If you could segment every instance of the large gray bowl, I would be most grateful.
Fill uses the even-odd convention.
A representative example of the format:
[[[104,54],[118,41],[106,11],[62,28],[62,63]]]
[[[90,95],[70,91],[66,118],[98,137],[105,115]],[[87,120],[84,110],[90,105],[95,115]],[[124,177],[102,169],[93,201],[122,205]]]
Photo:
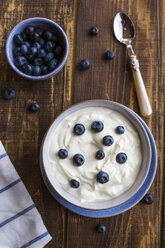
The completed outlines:
[[[108,209],[120,205],[130,199],[134,195],[136,194],[143,184],[148,174],[150,166],[151,160],[151,148],[149,138],[147,133],[144,127],[140,121],[133,113],[130,109],[118,103],[110,101],[102,100],[90,100],[74,105],[65,111],[57,117],[50,127],[45,136],[41,148],[41,163],[43,164],[43,168],[49,182],[55,191],[57,193],[67,201],[76,206],[81,207],[86,209],[97,210]],[[74,112],[79,110],[80,111],[83,109],[90,107],[104,107],[118,112],[128,119],[138,132],[141,143],[142,161],[139,172],[137,176],[136,180],[132,186],[126,191],[120,195],[114,198],[108,200],[95,202],[81,202],[76,196],[72,195],[63,188],[55,178],[53,175],[51,167],[49,163],[49,158],[48,158],[51,139],[52,134],[61,121]]]
[[[53,76],[59,72],[63,67],[66,61],[68,55],[69,47],[68,40],[66,35],[63,29],[56,23],[48,19],[39,17],[33,17],[35,18],[30,18],[23,21],[19,23],[13,28],[8,37],[6,44],[6,55],[9,63],[14,70],[15,71],[20,75],[26,78],[33,80],[44,80],[49,78]],[[63,49],[63,54],[60,59],[58,66],[54,70],[47,74],[39,76],[34,76],[25,74],[18,69],[15,65],[14,63],[13,50],[15,46],[14,41],[13,39],[15,34],[20,33],[29,25],[31,25],[39,27],[50,31],[59,38],[60,44],[62,45]]]

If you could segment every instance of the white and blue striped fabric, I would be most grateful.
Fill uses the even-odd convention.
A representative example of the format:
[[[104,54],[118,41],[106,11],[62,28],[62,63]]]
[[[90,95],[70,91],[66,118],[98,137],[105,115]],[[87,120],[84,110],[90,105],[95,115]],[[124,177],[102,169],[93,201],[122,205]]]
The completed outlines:
[[[21,179],[17,173],[8,156],[1,142],[0,143],[0,248],[24,248],[28,247],[33,248],[41,248],[45,246],[52,238],[48,232],[43,222],[41,217],[23,183]]]

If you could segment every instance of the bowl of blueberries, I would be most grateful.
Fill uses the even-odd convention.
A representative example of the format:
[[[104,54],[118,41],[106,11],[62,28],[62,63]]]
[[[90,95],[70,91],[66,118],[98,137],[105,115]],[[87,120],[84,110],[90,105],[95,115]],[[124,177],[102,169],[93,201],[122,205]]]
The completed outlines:
[[[62,69],[65,64],[68,54],[69,49],[68,40],[66,35],[64,31],[59,25],[52,21],[46,18],[34,17],[25,20],[17,24],[10,33],[7,40],[6,47],[6,55],[9,63],[14,70],[20,75],[26,78],[33,80],[44,80],[50,78],[56,74]]]

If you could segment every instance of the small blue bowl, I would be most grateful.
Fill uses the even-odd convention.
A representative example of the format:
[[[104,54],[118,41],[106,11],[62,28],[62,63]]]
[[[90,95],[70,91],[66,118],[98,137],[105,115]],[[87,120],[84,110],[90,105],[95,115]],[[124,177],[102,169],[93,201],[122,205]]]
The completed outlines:
[[[13,28],[8,37],[6,45],[6,55],[9,63],[14,70],[15,71],[20,75],[26,78],[33,80],[44,80],[49,78],[55,75],[62,69],[65,64],[68,55],[69,47],[68,40],[66,35],[64,31],[59,25],[52,21],[46,18],[34,17],[35,18],[30,18],[23,21],[19,23]],[[63,48],[63,53],[56,68],[54,70],[47,74],[39,76],[34,76],[25,74],[21,71],[15,66],[14,61],[13,50],[15,46],[14,39],[13,39],[15,34],[20,34],[28,25],[32,25],[43,29],[51,31],[52,33],[58,37],[60,43]]]

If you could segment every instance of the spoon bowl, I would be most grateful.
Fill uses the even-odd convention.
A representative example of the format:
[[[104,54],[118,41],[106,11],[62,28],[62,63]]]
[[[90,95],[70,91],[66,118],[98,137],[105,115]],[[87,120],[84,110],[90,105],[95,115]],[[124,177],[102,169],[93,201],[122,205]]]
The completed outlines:
[[[120,12],[115,17],[113,25],[114,31],[114,33],[118,41],[120,41],[122,43],[127,44],[127,40],[131,41],[130,42],[134,39],[135,35],[135,28],[134,24],[130,18],[124,13]]]

